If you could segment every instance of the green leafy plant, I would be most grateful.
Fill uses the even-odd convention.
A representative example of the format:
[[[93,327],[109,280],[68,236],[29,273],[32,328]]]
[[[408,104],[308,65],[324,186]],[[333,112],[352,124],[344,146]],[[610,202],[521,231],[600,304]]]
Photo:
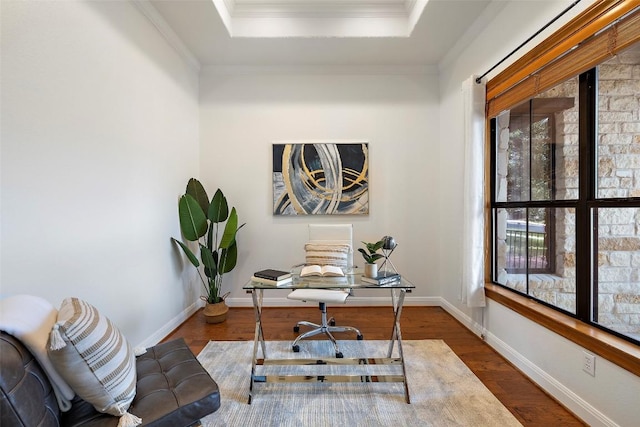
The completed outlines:
[[[200,260],[184,242],[172,238],[181,248],[191,263],[197,270],[206,293],[206,299],[208,303],[218,303],[224,299],[220,294],[222,286],[223,275],[233,270],[237,262],[237,249],[236,234],[245,224],[238,226],[238,216],[234,206],[229,213],[227,199],[219,188],[210,201],[204,188],[198,180],[191,178],[188,182],[185,194],[179,198],[179,218],[181,231],[185,240],[192,242],[198,242]],[[204,278],[199,267],[203,264]]]
[[[380,250],[382,247],[384,242],[382,239],[377,242],[373,243],[362,242],[365,246],[365,248],[359,248],[358,251],[362,254],[364,259],[366,263],[371,264],[375,263],[379,259],[384,256],[376,251]]]

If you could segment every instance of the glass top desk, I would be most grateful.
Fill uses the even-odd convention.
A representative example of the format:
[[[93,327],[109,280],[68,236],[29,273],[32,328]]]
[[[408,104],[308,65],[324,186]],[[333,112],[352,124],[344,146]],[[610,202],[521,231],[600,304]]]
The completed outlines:
[[[411,291],[415,286],[403,277],[399,280],[385,285],[376,285],[361,281],[362,273],[347,273],[344,278],[301,278],[298,272],[294,272],[293,281],[281,286],[270,285],[250,280],[243,287],[252,297],[255,316],[255,329],[253,353],[248,403],[251,403],[255,383],[270,382],[389,382],[402,382],[404,386],[405,402],[410,403],[409,392],[406,379],[406,372],[403,354],[400,324],[400,318],[406,293]],[[265,291],[303,289],[343,289],[353,291],[359,289],[385,291],[389,292],[391,305],[394,315],[386,358],[367,358],[363,356],[355,358],[338,358],[268,359],[262,325],[263,295]],[[364,366],[374,364],[397,365],[401,367],[401,375],[382,375],[368,376],[361,373],[352,375],[256,375],[256,367],[266,365],[309,365],[311,360],[313,365],[325,365],[329,364],[342,365],[352,364]],[[396,344],[398,357],[392,357],[395,344]],[[258,358],[258,351],[262,351],[262,358]]]

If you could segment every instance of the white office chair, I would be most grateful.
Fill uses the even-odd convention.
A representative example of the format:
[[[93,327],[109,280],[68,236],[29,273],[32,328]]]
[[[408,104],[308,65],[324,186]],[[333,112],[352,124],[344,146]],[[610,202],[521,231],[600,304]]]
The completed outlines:
[[[359,330],[350,326],[336,326],[334,317],[327,319],[326,303],[337,303],[344,304],[351,292],[340,289],[296,289],[289,294],[287,298],[294,300],[318,302],[321,313],[321,324],[304,321],[299,321],[293,328],[297,334],[300,330],[300,326],[310,327],[312,329],[298,336],[292,343],[292,350],[297,353],[300,349],[298,341],[320,334],[324,334],[330,339],[334,346],[336,358],[342,358],[343,354],[339,350],[336,340],[331,332],[355,332],[358,340],[362,340],[363,336]],[[343,252],[337,252],[335,257],[331,253],[323,255],[307,250],[307,262],[311,264],[326,264],[337,265],[349,271],[353,266],[352,224],[309,224],[309,246],[338,247],[342,249],[347,245],[346,257],[342,256]]]

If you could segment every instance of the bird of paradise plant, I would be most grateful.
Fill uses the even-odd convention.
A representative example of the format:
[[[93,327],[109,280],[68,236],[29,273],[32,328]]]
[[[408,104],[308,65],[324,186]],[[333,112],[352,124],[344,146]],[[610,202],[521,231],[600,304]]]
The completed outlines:
[[[180,247],[197,271],[206,293],[206,301],[212,304],[220,302],[225,298],[221,294],[223,275],[233,270],[237,262],[237,247],[236,234],[245,224],[238,226],[238,216],[234,206],[229,213],[227,199],[219,188],[210,201],[202,184],[196,178],[191,178],[188,182],[185,194],[179,198],[179,218],[181,231],[185,240],[192,242],[198,242],[200,260],[193,252],[185,242],[172,238]],[[202,263],[205,276],[199,268]]]

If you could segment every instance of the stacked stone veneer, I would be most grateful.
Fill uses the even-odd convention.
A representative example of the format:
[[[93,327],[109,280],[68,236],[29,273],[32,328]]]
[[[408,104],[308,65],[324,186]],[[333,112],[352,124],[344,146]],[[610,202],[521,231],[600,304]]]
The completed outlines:
[[[599,66],[598,143],[598,198],[620,197],[640,197],[640,49],[636,48],[621,54]],[[598,323],[640,339],[640,209],[633,208],[617,209],[599,209],[598,216]]]
[[[640,197],[640,49],[634,49],[600,65],[599,72],[598,139],[598,197]],[[601,209],[598,213],[598,323],[640,340],[640,209],[612,209]],[[529,294],[541,300],[575,314],[575,215],[573,209],[556,209],[555,257],[556,265],[554,274],[534,274],[529,276]],[[556,199],[576,199],[578,195],[578,111],[577,104],[572,108],[555,114],[556,158]],[[497,193],[498,200],[506,200],[509,118],[508,112],[498,118],[498,160]],[[498,265],[505,266],[508,248],[506,244],[506,212],[499,212],[497,218],[497,247]],[[538,96],[544,98],[578,97],[578,82],[576,77]],[[498,282],[522,292],[526,292],[526,276],[522,274],[509,274],[503,269],[498,275]]]

